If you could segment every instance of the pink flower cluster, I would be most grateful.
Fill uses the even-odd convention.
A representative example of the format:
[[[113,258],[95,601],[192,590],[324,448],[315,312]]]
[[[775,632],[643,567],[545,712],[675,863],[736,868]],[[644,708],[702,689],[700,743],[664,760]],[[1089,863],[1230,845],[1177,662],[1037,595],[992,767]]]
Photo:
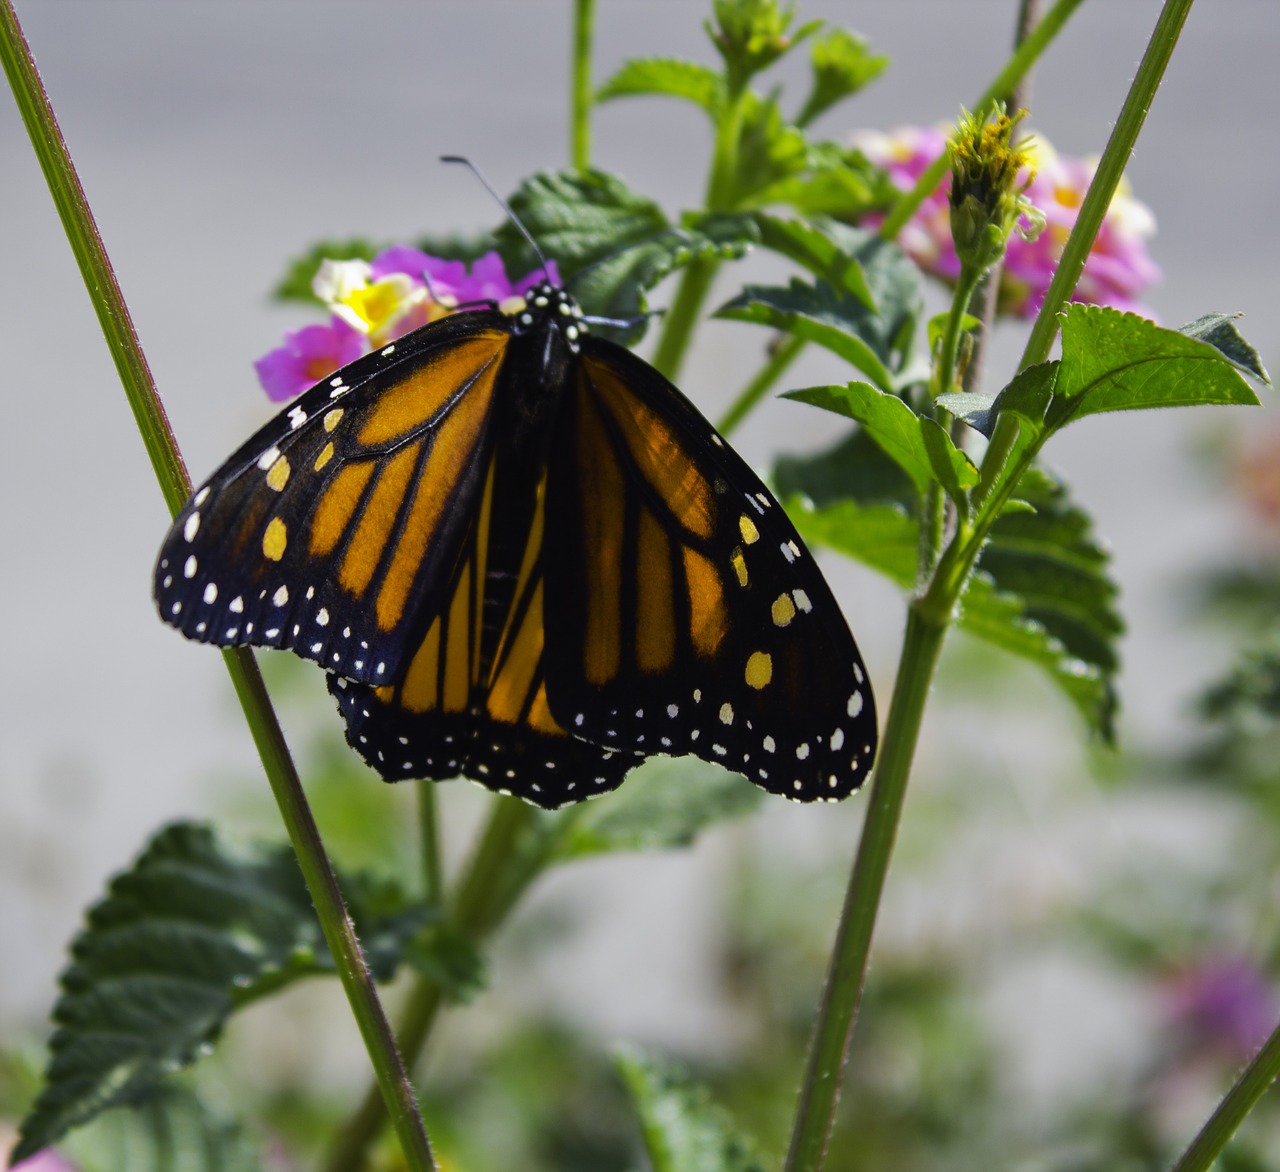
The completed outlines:
[[[328,375],[367,352],[458,309],[510,304],[543,279],[561,283],[553,261],[545,273],[539,268],[514,284],[508,279],[502,259],[496,251],[486,253],[468,267],[463,261],[439,259],[410,246],[394,246],[379,253],[370,263],[362,260],[324,260],[313,281],[313,291],[331,309],[329,322],[286,333],[284,344],[255,361],[255,370],[269,398],[281,402],[297,396]]]
[[[999,308],[1002,313],[1029,318],[1038,312],[1096,166],[1093,162],[1058,155],[1039,134],[1024,148],[1033,160],[1035,175],[1025,194],[1046,216],[1046,228],[1031,242],[1014,233],[1009,240],[1001,282]],[[1156,231],[1151,209],[1132,196],[1125,182],[1113,198],[1072,299],[1152,316],[1137,300],[1144,290],[1160,279],[1160,270],[1148,255],[1146,242]],[[890,133],[863,132],[854,136],[853,144],[888,173],[895,186],[904,191],[913,188],[918,178],[946,150],[946,134],[939,129],[901,128]],[[950,236],[949,173],[937,190],[928,197],[900,233],[898,242],[923,270],[952,283],[961,271]],[[869,224],[879,223],[881,216],[867,220]]]

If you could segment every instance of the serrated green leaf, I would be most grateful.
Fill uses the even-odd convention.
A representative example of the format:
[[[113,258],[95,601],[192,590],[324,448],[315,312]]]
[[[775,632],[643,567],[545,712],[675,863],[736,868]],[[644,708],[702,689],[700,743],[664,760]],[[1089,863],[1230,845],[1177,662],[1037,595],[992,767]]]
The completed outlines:
[[[714,118],[718,117],[724,101],[724,81],[720,74],[707,66],[683,60],[664,58],[641,58],[627,61],[597,92],[595,101],[604,102],[623,97],[642,96],[669,96],[693,102]]]
[[[1234,365],[1214,345],[1174,330],[1164,329],[1141,317],[1103,307],[1074,304],[1068,308],[1062,328],[1062,357],[1053,400],[1046,420],[1052,431],[1085,416],[1110,411],[1209,404],[1258,404],[1257,397]]]
[[[642,851],[670,849],[690,845],[701,832],[722,821],[745,816],[759,807],[763,792],[740,776],[694,758],[658,758],[650,759],[614,796],[587,805],[556,853],[566,859],[619,851]]]
[[[655,1059],[633,1048],[618,1053],[616,1063],[640,1119],[643,1141],[653,1172],[765,1172],[754,1153],[754,1143],[743,1135],[725,1110],[714,1103],[706,1090],[677,1065]]]
[[[750,206],[760,208],[778,205],[788,206],[798,214],[809,217],[831,217],[852,221],[888,206],[896,192],[886,174],[857,150],[829,142],[809,142],[802,163],[751,190],[748,202]]]
[[[601,171],[542,172],[526,181],[510,200],[513,209],[548,257],[556,260],[567,285],[589,314],[636,324],[613,335],[630,344],[642,335],[647,306],[643,294],[676,269],[701,259],[740,257],[760,235],[751,217],[721,214],[692,216],[680,225],[673,225],[655,202],[631,190],[622,180]],[[514,254],[516,267],[536,263],[514,227],[506,224],[497,234],[505,255]]]
[[[798,125],[805,126],[822,113],[845,98],[858,92],[883,72],[891,61],[886,55],[871,53],[869,41],[848,30],[836,28],[815,40],[811,50],[812,89],[796,121]]]
[[[993,421],[991,413],[999,394],[974,391],[969,392],[948,393],[937,396],[935,402],[951,414],[982,434],[989,436]]]
[[[64,1149],[80,1172],[258,1172],[264,1165],[254,1143],[237,1122],[214,1113],[186,1088],[167,1086],[138,1105],[113,1108],[68,1139]]]
[[[965,453],[956,448],[947,433],[933,420],[917,416],[903,400],[865,383],[854,382],[844,386],[817,387],[788,392],[784,397],[806,402],[846,416],[859,422],[870,436],[895,460],[912,479],[918,492],[923,494],[931,482],[938,481],[950,497],[963,505],[966,491],[978,483],[978,472]]]
[[[1236,328],[1235,322],[1242,315],[1236,314],[1210,313],[1180,327],[1178,332],[1207,343],[1215,348],[1236,367],[1265,384],[1270,385],[1271,380],[1257,352],[1242,336]]]
[[[71,944],[72,962],[61,977],[62,991],[53,1013],[55,1028],[45,1086],[23,1126],[18,1153],[31,1154],[110,1106],[144,1097],[168,1074],[192,1062],[218,1034],[231,1011],[302,977],[333,971],[332,961],[292,851],[282,846],[242,857],[231,854],[206,826],[181,822],[159,831],[130,870],[113,879],[103,900],[89,910],[86,927]],[[413,904],[392,885],[348,876],[340,880],[372,969],[380,979],[391,975],[407,940],[427,922],[429,911]]]
[[[314,305],[323,304],[312,291],[312,282],[321,264],[325,259],[338,260],[369,260],[387,245],[362,237],[319,241],[289,263],[284,275],[270,294],[275,300],[301,302]]]
[[[1072,503],[1063,484],[1041,468],[1032,467],[1019,481],[1017,506],[1005,510],[994,524],[961,603],[961,627],[1045,669],[1083,713],[1090,730],[1109,743],[1113,739],[1116,702],[1113,683],[1118,668],[1117,641],[1124,628],[1115,606],[1118,590],[1109,574],[1109,556],[1093,536],[1090,517]]]
[[[835,289],[853,296],[874,312],[877,306],[857,255],[865,251],[870,243],[870,234],[826,218],[811,220],[787,220],[764,213],[758,213],[755,218],[760,231],[760,239],[762,246],[785,256],[804,267]]]

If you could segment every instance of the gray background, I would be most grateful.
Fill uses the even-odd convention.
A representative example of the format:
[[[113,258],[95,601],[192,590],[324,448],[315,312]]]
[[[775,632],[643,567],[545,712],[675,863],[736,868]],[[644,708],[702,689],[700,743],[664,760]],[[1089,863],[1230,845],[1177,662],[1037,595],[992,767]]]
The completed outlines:
[[[362,232],[383,239],[494,224],[495,208],[462,172],[435,164],[440,152],[467,152],[503,187],[566,158],[568,2],[373,3],[19,0],[18,9],[96,214],[181,445],[197,481],[271,412],[249,364],[307,316],[266,302],[284,260],[320,237]],[[168,518],[14,106],[0,98],[0,344],[2,348],[0,812],[0,1032],[37,1029],[81,907],[164,819],[223,812],[229,778],[256,773],[256,759],[217,653],[185,643],[156,620],[149,598],[149,570]],[[1274,370],[1280,331],[1276,66],[1280,10],[1273,0],[1200,0],[1154,108],[1129,175],[1160,223],[1154,252],[1167,278],[1147,299],[1167,324],[1213,309],[1246,312],[1245,330]],[[1125,645],[1125,736],[1151,742],[1183,736],[1185,701],[1224,651],[1189,629],[1168,580],[1251,539],[1194,462],[1195,426],[1274,429],[1270,405],[1241,419],[1177,414],[1087,421],[1049,453],[1113,542],[1132,634]],[[601,1029],[686,1047],[717,1045],[726,1025],[695,943],[716,934],[716,904],[705,883],[730,841],[720,835],[692,856],[607,863],[566,873],[550,886],[588,917],[580,943],[567,944],[526,994],[568,1004]],[[896,60],[887,77],[822,123],[825,133],[947,120],[982,90],[1006,54],[1014,0],[814,2],[801,11],[855,27]],[[1159,8],[1155,0],[1094,0],[1083,7],[1038,73],[1033,124],[1064,153],[1099,152]],[[703,187],[708,128],[693,109],[657,101],[613,104],[595,116],[595,159],[674,209],[696,202]],[[676,54],[712,61],[700,2],[600,0],[597,62],[601,80],[629,55]],[[763,336],[743,326],[709,324],[681,382],[713,418],[755,369]],[[891,682],[902,613],[900,600],[867,572],[835,565],[833,575],[883,696]],[[1005,783],[1018,776],[1019,732],[975,697],[964,722],[939,716],[927,724],[922,765],[950,751],[949,736],[983,737]],[[774,450],[820,444],[826,423],[809,408],[772,403],[738,437],[745,456],[763,466]],[[770,851],[854,836],[860,798],[838,811],[799,809],[771,799],[765,817]],[[1038,850],[1059,831],[1024,801],[1003,832]],[[927,925],[940,894],[901,892],[900,932]],[[838,378],[842,373],[815,353],[791,378],[792,386]],[[1003,329],[991,370],[1007,369],[1023,335]],[[449,798],[459,828],[475,814],[476,800],[459,784]],[[1099,792],[1091,835],[1113,833],[1111,798]],[[761,279],[778,271],[758,258],[730,277]],[[1068,716],[1063,741],[1037,751],[1074,760]],[[408,787],[387,797],[410,811]]]

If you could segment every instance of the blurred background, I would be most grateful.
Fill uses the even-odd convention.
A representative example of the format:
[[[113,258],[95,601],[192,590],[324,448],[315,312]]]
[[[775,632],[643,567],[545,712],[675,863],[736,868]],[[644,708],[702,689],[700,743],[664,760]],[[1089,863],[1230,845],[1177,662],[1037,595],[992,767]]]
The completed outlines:
[[[945,658],[881,921],[878,955],[845,1112],[874,1154],[876,1127],[915,1136],[895,1168],[976,1167],[983,1149],[1005,1167],[1094,1167],[1065,1137],[1123,1132],[1137,1159],[1186,1141],[1274,1010],[1274,901],[1280,831],[1266,785],[1267,753],[1234,761],[1195,699],[1258,642],[1280,549],[1280,429],[1266,391],[1263,409],[1088,419],[1046,452],[1112,545],[1126,623],[1119,756],[1090,751],[1069,705],[1040,676],[958,639]],[[441,152],[469,154],[504,191],[535,170],[566,164],[570,3],[545,0],[349,4],[296,0],[21,0],[16,4],[194,479],[199,480],[272,412],[250,364],[313,315],[268,300],[286,262],[319,238],[362,234],[388,240],[493,226],[496,209],[465,173],[436,164]],[[219,656],[160,625],[150,604],[150,569],[168,517],[14,105],[0,99],[0,215],[6,259],[0,306],[5,416],[0,502],[5,658],[0,713],[0,1046],[36,1058],[57,975],[84,907],[166,819],[210,816],[246,836],[274,833],[267,789]],[[593,1107],[607,1046],[628,1039],[674,1054],[719,1077],[725,1096],[772,1141],[784,1123],[863,805],[802,809],[771,798],[751,821],[714,831],[688,853],[617,858],[562,869],[538,889],[494,959],[494,988],[447,1021],[426,1078],[460,1132],[518,1099],[547,1134],[583,1135],[582,1120],[600,1122],[602,1148],[578,1162],[554,1148],[546,1167],[610,1167],[611,1114]],[[1216,310],[1245,313],[1242,328],[1272,370],[1280,365],[1277,97],[1280,9],[1270,0],[1220,0],[1195,7],[1128,174],[1160,226],[1151,249],[1166,278],[1144,298],[1167,326]],[[853,27],[894,60],[886,76],[818,124],[825,135],[949,121],[987,86],[1011,43],[1014,0],[807,0],[798,15]],[[1079,11],[1035,74],[1031,125],[1065,154],[1100,152],[1160,7],[1156,0],[1094,0]],[[302,1077],[336,1099],[364,1087],[363,1061],[336,989],[316,986],[264,1006],[230,1032],[228,1048],[256,1086]],[[674,212],[701,200],[708,128],[692,107],[655,100],[609,104],[595,114],[594,160]],[[600,0],[596,80],[633,55],[715,58],[691,0]],[[886,703],[902,627],[902,600],[868,571],[828,558],[830,575]],[[767,335],[752,326],[711,322],[701,332],[681,387],[714,419],[757,368]],[[810,407],[771,401],[734,438],[753,464],[826,443],[830,424]],[[312,674],[277,666],[291,739],[324,761],[339,723]],[[412,797],[344,764],[362,794],[320,809],[335,834],[409,822]],[[450,858],[461,857],[485,797],[464,782],[444,789]],[[1025,334],[1018,323],[999,326],[988,377],[1008,376]],[[785,271],[765,258],[724,269],[722,296]],[[526,1142],[514,1124],[464,1166],[501,1167]],[[1236,1035],[1196,1016],[1215,997],[1256,1013]],[[786,380],[797,387],[849,376],[812,351]],[[960,1159],[953,1135],[977,1109],[983,1138]],[[1222,586],[1229,574],[1259,582],[1252,610]],[[798,52],[776,74],[802,95],[807,55]],[[1280,1158],[1264,1119],[1246,1141]],[[1205,1026],[1213,1042],[1191,1048],[1185,1030]]]

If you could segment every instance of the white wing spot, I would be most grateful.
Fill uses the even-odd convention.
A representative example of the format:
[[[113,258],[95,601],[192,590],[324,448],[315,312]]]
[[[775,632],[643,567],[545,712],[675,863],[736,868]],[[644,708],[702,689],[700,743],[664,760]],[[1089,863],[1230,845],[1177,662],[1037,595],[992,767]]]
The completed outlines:
[[[326,608],[321,608],[317,613],[315,617],[316,623],[321,626],[326,626],[329,621],[329,614]]]
[[[701,690],[695,688],[692,694],[695,703],[700,703],[702,697]]]
[[[258,460],[258,466],[262,471],[267,471],[280,455],[279,447],[273,446],[264,453]]]
[[[318,654],[322,651],[323,647],[323,643],[316,643],[311,646],[311,650],[313,654]]]
[[[843,728],[836,728],[831,737],[830,742],[830,746],[833,751],[839,751],[843,746],[845,738]]]
[[[789,564],[795,561],[795,556],[793,552],[791,542],[785,542],[780,545],[780,552]]]
[[[199,491],[194,498],[193,503],[197,508],[203,505],[203,504],[210,494],[210,488],[206,486]]]
[[[713,744],[712,747],[713,752],[718,756],[726,756],[727,750],[724,746],[717,744]]]
[[[281,585],[273,595],[273,603],[278,607],[284,606],[289,600],[288,590],[286,585]]]
[[[396,346],[393,344],[387,346],[380,351],[380,355],[384,357],[389,356],[394,353]]]
[[[812,603],[807,594],[803,589],[797,589],[792,592],[792,596],[798,609],[808,614],[812,609]]]
[[[762,745],[766,752],[773,753],[776,751],[776,743],[774,739],[771,735],[767,735],[763,738]]]
[[[203,599],[206,604],[212,604],[216,601],[218,594],[218,589],[215,583],[211,582],[207,584],[203,594]]]
[[[730,702],[725,702],[721,707],[719,713],[719,718],[722,723],[726,725],[732,725],[734,718],[734,711]]]
[[[230,603],[228,609],[233,613],[242,613],[244,609],[244,604],[242,596],[236,596]]]
[[[679,707],[673,703],[668,705],[667,710],[668,716],[673,719],[677,717],[679,713]]]
[[[850,717],[856,717],[861,713],[863,706],[863,698],[860,691],[852,694],[849,699],[847,705],[847,712]]]
[[[188,580],[194,577],[198,569],[198,563],[195,555],[190,555],[186,560],[184,567],[184,575]]]
[[[181,613],[182,605],[180,601],[175,601],[171,608],[171,614],[176,616]]]
[[[187,542],[193,541],[198,531],[200,523],[200,515],[198,511],[193,511],[187,519],[185,523],[183,531],[184,537]]]
[[[801,743],[796,749],[796,758],[802,760],[807,759],[810,751],[808,743]]]
[[[227,640],[235,639],[238,633],[238,628],[232,627],[227,629],[225,637]]]

